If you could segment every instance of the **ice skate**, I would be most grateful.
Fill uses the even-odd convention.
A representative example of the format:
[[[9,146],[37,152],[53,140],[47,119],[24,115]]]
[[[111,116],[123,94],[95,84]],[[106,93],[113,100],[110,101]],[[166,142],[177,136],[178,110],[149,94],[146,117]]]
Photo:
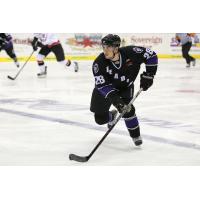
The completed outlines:
[[[71,60],[68,60],[66,64],[66,65],[68,68],[71,64]]]
[[[68,60],[67,64],[65,65],[68,67],[72,65],[74,67],[74,71],[77,72],[78,72],[79,68],[78,62],[74,61],[75,62],[71,62],[71,60]]]
[[[38,78],[45,78],[47,74],[47,67],[46,65],[44,71],[41,71],[41,72],[37,74]]]
[[[18,61],[13,62],[15,63],[16,67],[18,67],[19,69],[20,65]]]
[[[196,59],[195,58],[192,62],[192,66],[195,67],[196,63]]]
[[[136,146],[140,146],[142,144],[142,140],[141,136],[136,137],[132,138],[134,143]]]
[[[186,66],[186,68],[190,68],[190,64],[189,62]]]
[[[73,63],[74,67],[74,71],[77,72],[79,71],[79,67],[78,62],[74,61]]]

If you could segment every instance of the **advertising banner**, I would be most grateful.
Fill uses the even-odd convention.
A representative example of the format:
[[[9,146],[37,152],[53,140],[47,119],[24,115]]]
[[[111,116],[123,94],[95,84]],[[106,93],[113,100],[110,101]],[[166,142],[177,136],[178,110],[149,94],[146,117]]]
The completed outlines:
[[[158,54],[159,58],[178,58],[182,57],[181,46],[178,46],[175,37],[175,33],[121,33],[117,35],[119,35],[122,40],[121,46],[131,45],[142,46],[149,48],[153,50]],[[56,33],[64,49],[66,57],[77,60],[93,60],[102,50],[101,45],[101,38],[106,35],[106,33],[102,34],[103,33]],[[23,60],[27,58],[30,54],[32,50],[31,43],[33,37],[33,33],[11,33],[13,39],[14,49],[16,53],[19,58],[19,60]],[[200,58],[200,44],[193,44],[190,52],[197,58]],[[10,60],[3,50],[0,53],[0,61],[6,61]],[[56,59],[52,53],[48,57],[48,59]],[[197,35],[200,37],[200,34]],[[35,58],[32,59],[35,60]]]

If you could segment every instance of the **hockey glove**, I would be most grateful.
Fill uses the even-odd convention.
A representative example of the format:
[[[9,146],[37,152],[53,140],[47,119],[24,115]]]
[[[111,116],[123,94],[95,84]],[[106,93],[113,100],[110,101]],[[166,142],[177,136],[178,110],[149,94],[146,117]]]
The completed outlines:
[[[32,46],[34,51],[37,51],[38,47],[38,40],[35,36],[33,40],[31,43]]]
[[[113,105],[114,106],[116,107],[120,114],[121,113],[123,112],[126,113],[130,112],[131,108],[131,105],[129,105],[125,104],[121,97],[114,93],[111,93],[108,97]]]
[[[140,88],[143,88],[144,92],[145,91],[150,87],[151,87],[153,83],[154,75],[150,74],[152,73],[143,72],[140,76]]]

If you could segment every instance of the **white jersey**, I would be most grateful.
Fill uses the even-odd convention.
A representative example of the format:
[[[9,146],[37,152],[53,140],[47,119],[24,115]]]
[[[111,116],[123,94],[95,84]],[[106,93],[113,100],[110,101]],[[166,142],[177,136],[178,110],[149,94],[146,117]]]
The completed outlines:
[[[56,35],[52,33],[34,33],[34,37],[38,38],[38,41],[42,43],[44,45],[52,45],[52,44],[57,42],[59,41]]]

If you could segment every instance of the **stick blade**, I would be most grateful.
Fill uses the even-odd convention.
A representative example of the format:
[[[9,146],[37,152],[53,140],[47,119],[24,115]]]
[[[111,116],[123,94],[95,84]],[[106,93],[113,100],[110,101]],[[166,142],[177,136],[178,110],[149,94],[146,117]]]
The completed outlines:
[[[89,158],[88,156],[83,157],[85,156],[81,157],[83,156],[79,156],[74,154],[69,154],[69,160],[73,160],[79,162],[86,162],[90,159]]]
[[[16,80],[14,78],[8,75],[7,78],[11,80]]]

